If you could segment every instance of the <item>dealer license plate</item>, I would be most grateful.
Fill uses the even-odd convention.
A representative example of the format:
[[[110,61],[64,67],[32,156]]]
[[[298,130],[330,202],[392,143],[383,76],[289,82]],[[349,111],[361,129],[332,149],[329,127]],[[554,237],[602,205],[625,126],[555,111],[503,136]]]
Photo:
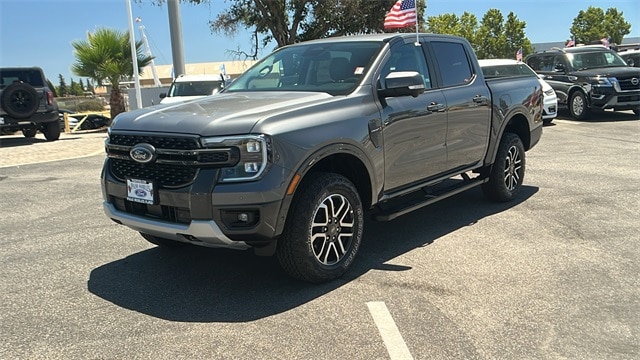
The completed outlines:
[[[153,182],[137,179],[127,179],[127,200],[140,203],[149,204],[153,205],[155,200]]]

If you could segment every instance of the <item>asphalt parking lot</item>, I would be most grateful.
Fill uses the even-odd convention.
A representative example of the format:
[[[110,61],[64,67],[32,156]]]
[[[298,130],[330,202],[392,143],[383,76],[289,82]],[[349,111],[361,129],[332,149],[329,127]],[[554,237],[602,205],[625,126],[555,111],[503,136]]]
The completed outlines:
[[[105,218],[101,207],[100,174],[106,133],[65,134],[56,142],[12,136],[0,136],[0,213],[1,218],[0,359],[522,359],[639,359],[640,351],[640,121],[632,113],[606,114],[581,123],[562,116],[546,127],[540,144],[527,154],[527,171],[522,195],[510,204],[487,202],[478,188],[388,222],[367,222],[362,248],[351,270],[341,280],[313,286],[287,279],[272,259],[255,257],[252,253],[192,247],[171,253],[150,245],[136,233]]]

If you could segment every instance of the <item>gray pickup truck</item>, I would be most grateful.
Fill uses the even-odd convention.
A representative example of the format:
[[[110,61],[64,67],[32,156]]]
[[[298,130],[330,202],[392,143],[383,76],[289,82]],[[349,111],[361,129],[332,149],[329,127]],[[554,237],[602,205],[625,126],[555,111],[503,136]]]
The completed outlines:
[[[21,131],[25,137],[34,137],[39,129],[48,141],[58,140],[61,132],[59,122],[58,107],[54,99],[53,92],[48,86],[43,70],[38,67],[1,67],[0,72],[0,132],[9,133]]]
[[[479,185],[492,200],[508,201],[517,196],[525,174],[525,153],[539,141],[542,133],[542,89],[535,75],[485,81],[469,42],[459,37],[421,34],[417,44],[415,34],[378,34],[316,40],[284,47],[264,58],[216,95],[176,105],[160,105],[118,115],[109,129],[102,179],[104,210],[109,218],[139,232],[147,241],[167,248],[190,244],[239,249],[253,248],[260,255],[276,255],[283,269],[292,277],[311,282],[321,282],[340,277],[353,262],[361,244],[366,210],[378,221],[389,220]]]

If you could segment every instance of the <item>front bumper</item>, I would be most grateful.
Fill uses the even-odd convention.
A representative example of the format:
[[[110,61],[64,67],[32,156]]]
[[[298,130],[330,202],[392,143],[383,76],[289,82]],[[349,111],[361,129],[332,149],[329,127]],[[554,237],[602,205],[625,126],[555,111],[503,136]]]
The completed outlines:
[[[215,221],[211,220],[193,220],[188,224],[184,224],[172,223],[159,220],[155,220],[142,216],[138,216],[122,211],[118,210],[111,204],[105,201],[103,207],[106,215],[114,221],[139,232],[163,238],[210,247],[218,247],[231,248],[241,250],[250,247],[244,242],[231,240],[222,232]]]
[[[636,90],[615,92],[612,88],[596,88],[594,87],[590,94],[590,98],[591,108],[604,110],[608,109],[612,109],[617,111],[622,110],[631,110],[640,108],[640,90]]]
[[[103,205],[106,215],[114,221],[142,233],[203,246],[242,249],[252,246],[269,245],[278,235],[278,222],[285,221],[286,215],[282,205],[288,182],[284,180],[293,174],[275,165],[265,173],[263,178],[257,181],[241,183],[216,184],[219,169],[199,169],[193,182],[183,187],[171,189],[161,188],[156,191],[157,200],[155,205],[147,205],[128,201],[126,183],[115,177],[110,171],[110,159],[106,159],[102,175]],[[249,222],[235,221],[240,214],[249,214]]]

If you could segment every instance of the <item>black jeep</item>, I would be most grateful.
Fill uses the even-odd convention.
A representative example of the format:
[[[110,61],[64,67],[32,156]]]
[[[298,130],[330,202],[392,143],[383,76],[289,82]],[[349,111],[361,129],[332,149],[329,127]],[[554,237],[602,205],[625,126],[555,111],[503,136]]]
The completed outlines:
[[[21,131],[25,137],[34,137],[39,129],[48,141],[54,141],[58,139],[61,131],[58,121],[58,107],[54,99],[53,92],[48,86],[43,70],[37,67],[2,67],[0,71],[0,133],[9,133]]]

